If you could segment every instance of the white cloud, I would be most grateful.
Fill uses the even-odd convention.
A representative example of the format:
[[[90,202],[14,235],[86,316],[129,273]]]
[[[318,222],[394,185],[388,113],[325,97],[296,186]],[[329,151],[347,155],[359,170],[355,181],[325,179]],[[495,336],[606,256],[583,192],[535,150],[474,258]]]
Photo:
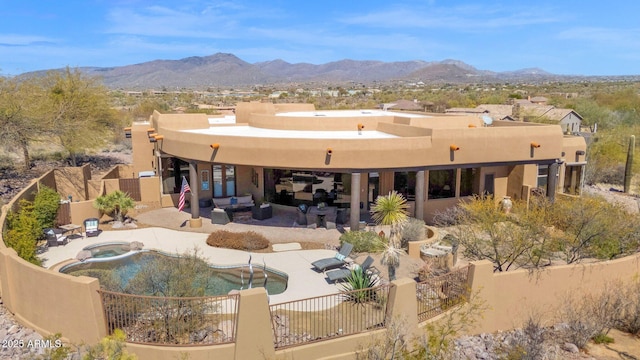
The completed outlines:
[[[474,31],[486,29],[506,28],[516,26],[525,26],[558,22],[562,20],[558,16],[550,15],[556,13],[551,9],[536,7],[506,7],[473,5],[475,6],[460,6],[448,8],[438,7],[391,7],[384,11],[377,11],[362,15],[348,16],[340,18],[341,23],[353,25],[361,25],[376,28],[438,28],[465,31]]]
[[[10,34],[0,34],[0,45],[11,46],[24,46],[38,44],[54,43],[58,41],[58,40],[52,38],[41,36],[32,35]]]

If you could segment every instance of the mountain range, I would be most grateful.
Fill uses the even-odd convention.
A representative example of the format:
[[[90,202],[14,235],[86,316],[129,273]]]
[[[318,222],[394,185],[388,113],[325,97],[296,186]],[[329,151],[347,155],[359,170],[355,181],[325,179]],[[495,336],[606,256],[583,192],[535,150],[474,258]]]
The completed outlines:
[[[506,72],[497,72],[486,70],[479,70],[461,61],[455,60],[434,61],[430,62],[420,60],[395,62],[343,60],[321,64],[298,63],[292,64],[279,59],[265,62],[249,63],[232,54],[218,53],[213,55],[201,57],[197,56],[174,60],[157,60],[131,65],[112,67],[82,67],[78,69],[89,75],[101,77],[107,87],[114,89],[139,89],[164,88],[171,89],[180,88],[201,89],[223,87],[303,83],[336,84],[351,82],[370,84],[374,82],[403,82],[431,84],[451,83],[455,84],[470,83],[531,82],[568,79],[573,77],[553,74],[537,68],[532,68]]]

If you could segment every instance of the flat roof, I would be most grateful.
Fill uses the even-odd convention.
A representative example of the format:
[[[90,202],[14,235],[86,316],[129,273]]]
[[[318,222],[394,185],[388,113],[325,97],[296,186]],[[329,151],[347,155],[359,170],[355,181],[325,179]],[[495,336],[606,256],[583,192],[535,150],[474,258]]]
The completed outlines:
[[[371,139],[398,138],[398,136],[380,131],[367,131],[363,130],[359,132],[356,130],[330,131],[294,130],[269,129],[240,125],[238,126],[214,126],[207,129],[198,129],[182,130],[182,132],[224,136],[254,137],[261,138],[293,138],[316,139]]]
[[[367,117],[390,116],[397,116],[415,118],[428,118],[432,116],[419,114],[405,113],[388,111],[372,109],[373,110],[329,110],[325,111],[321,110],[311,111],[285,112],[275,114],[276,116],[291,117]]]

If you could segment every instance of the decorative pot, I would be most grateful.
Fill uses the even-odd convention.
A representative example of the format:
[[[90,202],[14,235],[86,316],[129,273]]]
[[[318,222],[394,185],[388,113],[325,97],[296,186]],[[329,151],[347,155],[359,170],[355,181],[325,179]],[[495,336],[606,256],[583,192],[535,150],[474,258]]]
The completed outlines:
[[[503,211],[507,214],[509,214],[512,208],[513,204],[510,196],[504,196],[503,200],[501,202],[502,207]]]

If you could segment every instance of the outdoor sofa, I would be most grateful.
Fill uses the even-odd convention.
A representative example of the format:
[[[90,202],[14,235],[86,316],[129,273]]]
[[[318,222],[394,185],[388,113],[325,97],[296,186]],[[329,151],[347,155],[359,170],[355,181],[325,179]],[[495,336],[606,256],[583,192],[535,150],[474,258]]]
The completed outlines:
[[[255,205],[251,195],[245,195],[241,196],[238,196],[218,198],[213,198],[214,207],[223,209],[230,208],[242,208],[244,207],[249,208]]]

